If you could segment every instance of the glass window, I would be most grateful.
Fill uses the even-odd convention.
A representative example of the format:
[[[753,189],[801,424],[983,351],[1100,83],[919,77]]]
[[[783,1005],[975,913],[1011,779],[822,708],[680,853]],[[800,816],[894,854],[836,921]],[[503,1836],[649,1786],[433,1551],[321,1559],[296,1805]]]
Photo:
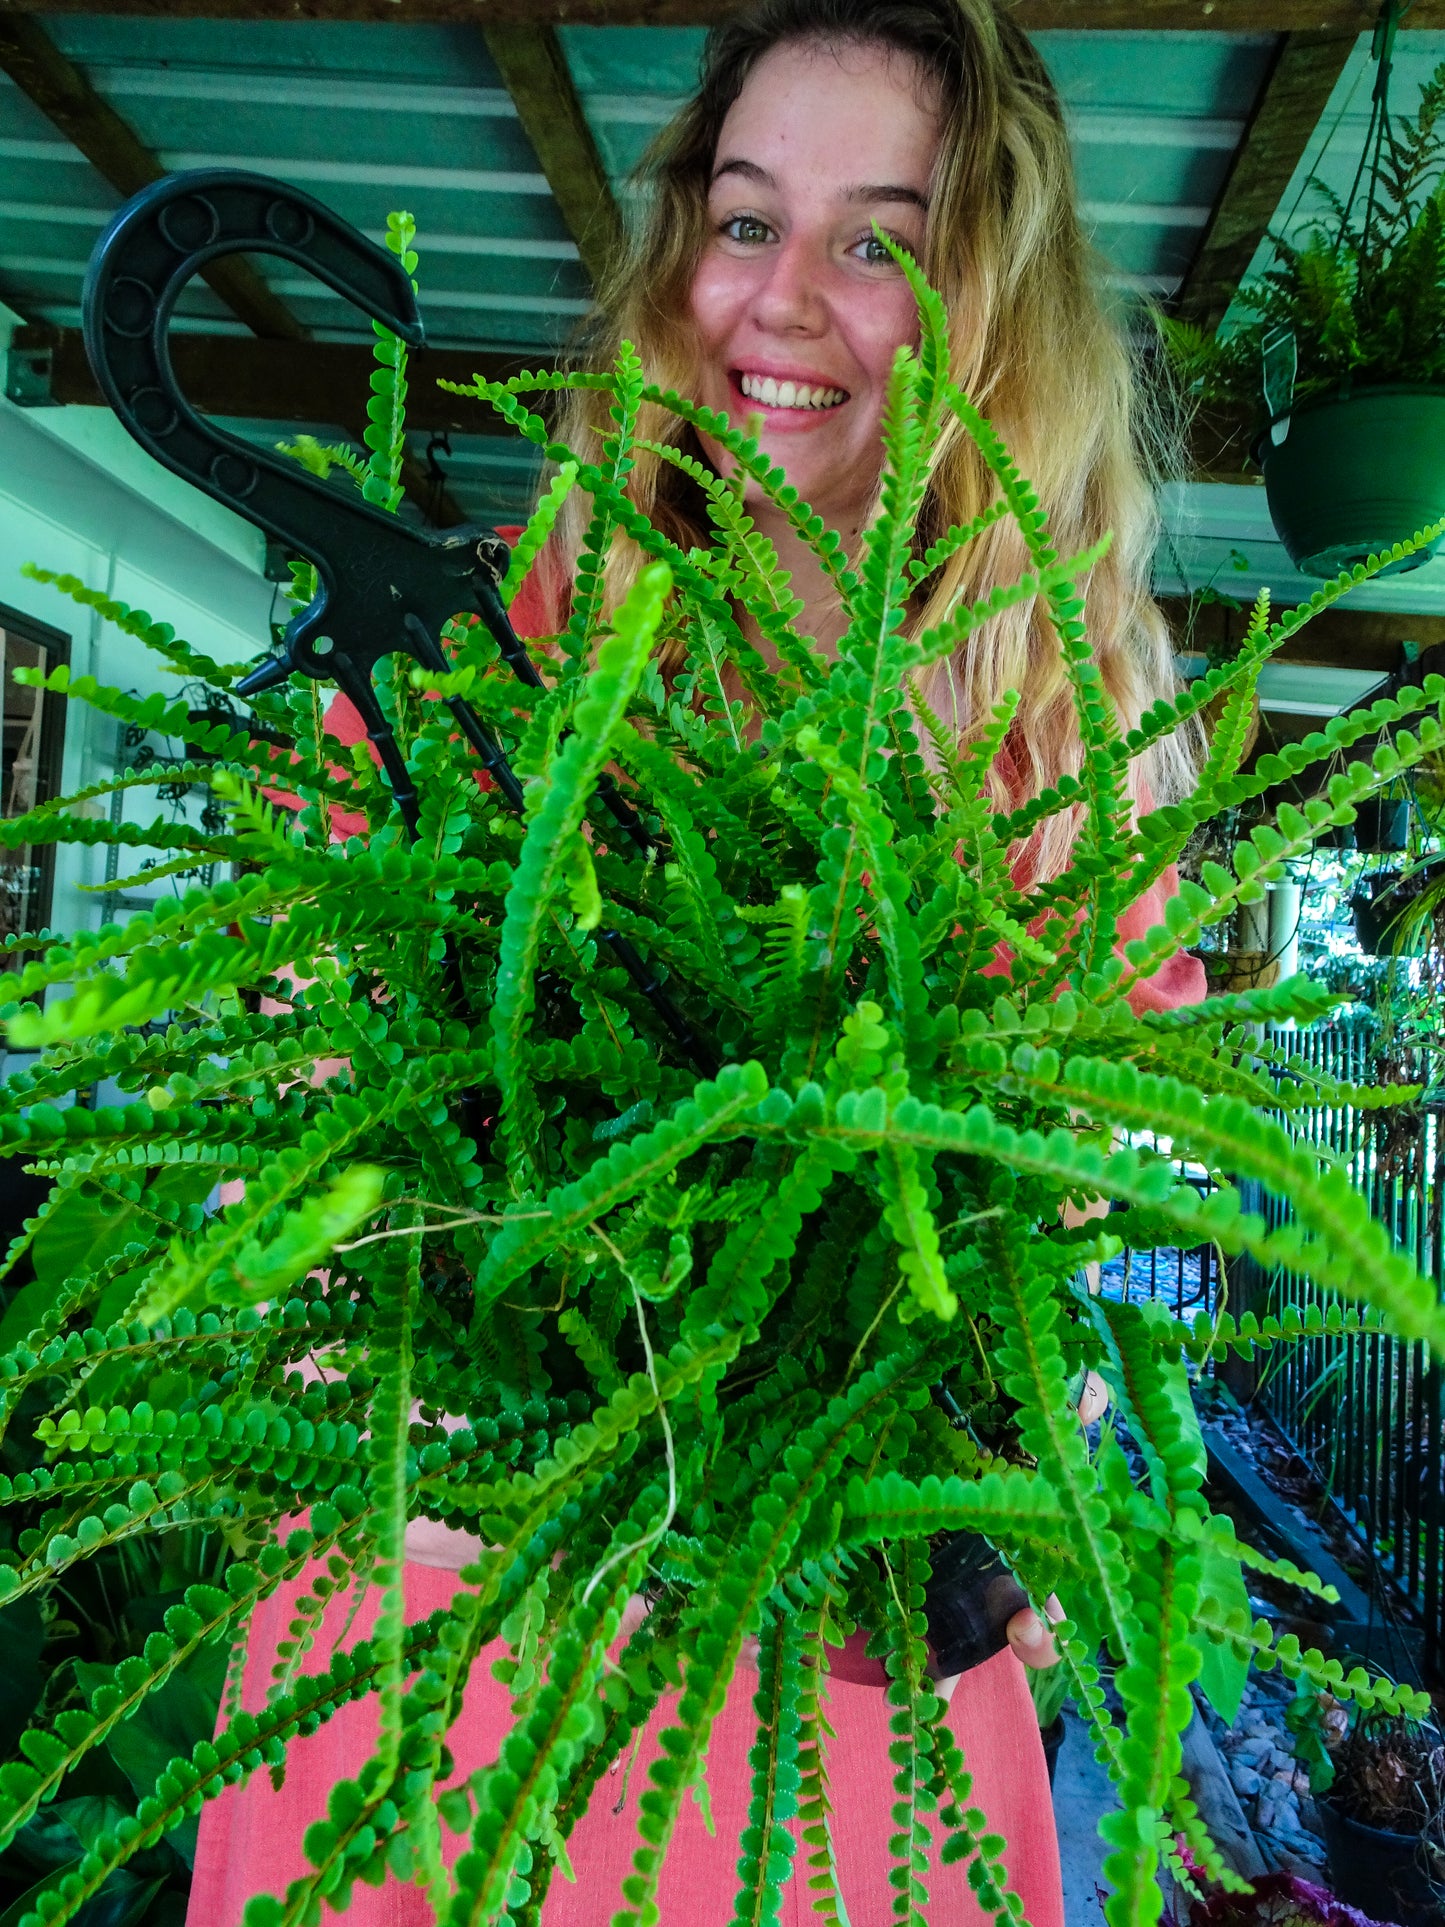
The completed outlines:
[[[47,674],[68,658],[68,638],[0,606],[0,644],[3,648],[3,674],[0,678],[0,817],[15,819],[60,793],[65,698],[13,680],[18,667]],[[45,928],[50,917],[54,846],[0,844],[0,939]]]

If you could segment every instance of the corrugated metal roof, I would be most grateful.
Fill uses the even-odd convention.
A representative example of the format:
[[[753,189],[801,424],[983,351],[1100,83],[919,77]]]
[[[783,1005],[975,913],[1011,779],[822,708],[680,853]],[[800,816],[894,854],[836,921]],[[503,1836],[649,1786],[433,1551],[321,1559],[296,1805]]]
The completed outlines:
[[[387,212],[404,206],[415,214],[426,250],[425,293],[429,333],[438,343],[555,346],[586,308],[587,289],[572,242],[479,33],[449,26],[240,22],[63,17],[50,22],[50,35],[169,169],[228,164],[274,174],[317,195],[368,234],[383,234]],[[7,243],[0,272],[51,321],[75,324],[80,279],[91,241],[117,197],[12,84],[0,91],[0,157],[6,160]],[[365,338],[370,327],[329,289],[270,259],[257,265],[301,321],[325,339]],[[189,321],[214,327],[225,315],[203,285],[193,284],[182,310]],[[24,205],[77,204],[87,217],[57,223],[44,212],[26,219]]]
[[[464,25],[48,16],[45,29],[167,167],[234,164],[272,172],[313,192],[378,238],[388,211],[405,205],[418,221],[422,304],[432,342],[550,353],[585,313],[589,291],[576,249],[480,31]],[[1178,286],[1216,203],[1279,42],[1274,34],[1042,32],[1036,40],[1065,101],[1085,215],[1116,286],[1166,297]],[[92,242],[118,197],[14,84],[0,75],[0,288],[27,312],[65,326],[77,323],[80,282]],[[704,34],[690,29],[561,26],[557,36],[601,157],[620,199],[648,140],[692,87]],[[1269,525],[1261,491],[1191,487],[1171,493],[1161,587],[1227,577],[1241,594],[1265,584],[1292,600],[1311,588],[1290,569]],[[505,439],[456,436],[438,458],[458,505],[479,518],[510,521],[525,512],[534,468],[530,451]],[[1370,95],[1369,37],[1362,34],[1281,209],[1298,226],[1313,210],[1298,190],[1316,163],[1333,186],[1347,190],[1364,130]],[[256,264],[301,322],[323,339],[368,340],[369,327],[335,295],[274,259]],[[1399,37],[1395,105],[1404,108],[1445,50],[1445,33],[1419,31]],[[1402,608],[1445,609],[1445,560],[1357,599]],[[226,334],[243,328],[199,281],[190,287],[178,325]],[[253,421],[234,425],[259,441],[296,431]]]
[[[431,341],[550,352],[587,311],[588,287],[572,241],[480,33],[462,26],[54,16],[46,31],[168,168],[231,164],[274,173],[318,195],[369,234],[381,236],[388,211],[405,205],[418,222],[422,300]],[[1177,285],[1219,190],[1275,44],[1272,35],[1045,33],[1038,42],[1068,104],[1085,212],[1119,285],[1167,294]],[[73,327],[85,260],[117,196],[12,82],[0,82],[1,282],[31,314]],[[693,86],[704,35],[692,29],[562,27],[558,36],[601,156],[621,199],[644,146]],[[500,440],[454,437],[450,456],[440,456],[455,498],[470,513],[506,518],[523,512],[534,466],[528,452]],[[281,262],[256,264],[301,322],[323,339],[366,339],[368,326],[327,289]],[[177,325],[225,333],[242,329],[201,282],[189,289]],[[250,422],[242,432],[270,439],[270,425]]]

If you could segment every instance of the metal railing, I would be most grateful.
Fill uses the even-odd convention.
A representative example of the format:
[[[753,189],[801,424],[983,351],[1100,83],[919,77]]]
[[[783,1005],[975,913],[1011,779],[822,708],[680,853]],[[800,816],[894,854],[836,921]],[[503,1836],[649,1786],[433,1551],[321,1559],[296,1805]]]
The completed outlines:
[[[1380,1592],[1394,1592],[1423,1620],[1425,1666],[1436,1673],[1445,1654],[1441,1519],[1445,1517],[1445,1464],[1442,1455],[1442,1375],[1421,1345],[1372,1333],[1346,1337],[1313,1339],[1281,1347],[1261,1361],[1255,1395],[1372,1551]],[[1445,1124],[1436,1105],[1424,1102],[1380,1112],[1328,1106],[1293,1127],[1341,1159],[1391,1237],[1437,1285],[1445,1281],[1441,1204],[1445,1165]],[[1274,1040],[1332,1077],[1363,1086],[1379,1079],[1368,1025],[1337,1024],[1275,1036]],[[1277,1313],[1335,1302],[1332,1295],[1281,1269],[1268,1276],[1247,1264],[1231,1268],[1231,1310]],[[1288,1209],[1276,1200],[1260,1199],[1270,1225],[1283,1223]]]
[[[1192,1320],[1200,1309],[1213,1318],[1221,1284],[1218,1247],[1208,1244],[1189,1249],[1166,1247],[1139,1251],[1127,1249],[1101,1267],[1101,1290],[1106,1297],[1124,1301],[1163,1300],[1177,1318]],[[1176,1158],[1176,1174],[1205,1196],[1216,1187],[1201,1166]],[[1151,1149],[1162,1150],[1169,1148],[1155,1136]],[[1149,1135],[1132,1141],[1149,1145]]]

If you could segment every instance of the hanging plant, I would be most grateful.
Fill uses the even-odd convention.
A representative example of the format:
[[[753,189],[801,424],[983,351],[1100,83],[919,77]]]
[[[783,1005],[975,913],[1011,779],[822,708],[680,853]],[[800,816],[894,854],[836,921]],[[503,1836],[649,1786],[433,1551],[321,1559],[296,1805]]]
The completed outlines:
[[[1264,272],[1244,284],[1230,312],[1214,332],[1171,319],[1161,325],[1186,386],[1202,401],[1242,406],[1255,418],[1254,456],[1264,473],[1272,519],[1289,556],[1304,573],[1325,578],[1428,526],[1431,538],[1387,569],[1413,569],[1435,552],[1445,511],[1445,185],[1445,62],[1423,86],[1414,117],[1391,115],[1388,92],[1401,0],[1387,0],[1373,43],[1377,69],[1370,124],[1351,194],[1343,200],[1318,179],[1309,186],[1325,213],[1301,241],[1272,235],[1275,259]]]
[[[62,801],[0,828],[7,840],[150,843],[236,874],[103,930],[12,943],[0,1018],[38,1063],[0,1092],[0,1139],[56,1187],[9,1253],[10,1266],[82,1190],[128,1213],[125,1244],[75,1257],[0,1365],[7,1443],[0,1601],[44,1596],[113,1544],[212,1523],[237,1547],[222,1584],[193,1584],[140,1652],[94,1674],[82,1704],[39,1715],[0,1774],[0,1846],[84,1772],[91,1755],[198,1652],[242,1642],[252,1609],[304,1575],[292,1659],[338,1591],[374,1589],[375,1625],[302,1675],[284,1654],[271,1696],[168,1762],[138,1804],[30,1901],[25,1927],[58,1927],[228,1785],[283,1765],[289,1747],[360,1697],[376,1697],[377,1748],[305,1832],[306,1871],[247,1910],[248,1927],[292,1927],[346,1904],[355,1882],[414,1881],[443,1920],[537,1919],[579,1817],[667,1694],[679,1692],[647,1784],[621,1921],[654,1921],[658,1876],[735,1672],[756,1651],[758,1725],[739,1917],[774,1920],[790,1875],[841,1918],[828,1822],[826,1676],[842,1635],[865,1628],[888,1672],[899,1918],[924,1913],[931,1854],[967,1862],[982,1907],[1011,1927],[1009,1856],[929,1682],[925,1611],[937,1534],[983,1534],[1032,1601],[1058,1593],[1066,1677],[1119,1797],[1105,1825],[1111,1927],[1156,1921],[1159,1865],[1232,1883],[1179,1773],[1193,1681],[1228,1710],[1255,1661],[1365,1706],[1420,1711],[1423,1696],[1280,1639],[1249,1611],[1244,1565],[1316,1594],[1318,1579],[1247,1549],[1208,1507],[1190,1366],[1306,1336],[1381,1328],[1445,1354],[1438,1296],[1309,1136],[1315,1106],[1381,1103],[1259,1043],[1255,1025],[1321,1017],[1333,1000],[1303,978],[1187,1009],[1136,1016],[1126,993],[1266,889],[1323,832],[1445,740],[1445,681],[1435,677],[1237,771],[1260,668],[1300,622],[1365,578],[1361,568],[1275,624],[1261,602],[1239,655],[1127,728],[1115,714],[1089,645],[1084,587],[1096,553],[1058,555],[1042,504],[989,423],[952,382],[942,305],[894,248],[920,300],[923,345],[894,366],[880,512],[853,560],[745,433],[646,380],[630,349],[608,374],[522,377],[475,390],[592,500],[572,628],[537,651],[543,689],[512,680],[485,628],[458,628],[446,676],[394,677],[398,738],[420,800],[416,841],[371,762],[328,737],[307,689],[258,695],[257,717],[292,748],[156,699],[155,727],[184,726],[226,822],[111,826]],[[1017,705],[1009,696],[965,744],[908,696],[911,682],[1013,601],[1046,606],[1083,740],[1081,773],[1000,815],[985,786]],[[784,511],[836,586],[848,623],[833,660],[794,627],[798,603],[735,486],[669,445],[711,502],[715,542],[683,553],[635,508],[623,486],[642,408],[700,428]],[[1175,1322],[1162,1309],[1090,1297],[1080,1270],[1121,1250],[1211,1243],[1316,1281],[1331,1302],[1297,1320]],[[1393,739],[1205,864],[1150,933],[1117,949],[1119,917],[1211,818],[1409,718]],[[1028,551],[1028,573],[919,636],[902,621],[917,582],[1006,512]],[[995,481],[997,505],[921,554],[915,525],[944,418],[971,435]],[[1135,820],[1129,764],[1220,696],[1226,699],[1196,791]],[[418,1518],[468,1530],[481,1542],[446,1608],[409,1622],[401,1585],[404,1528]],[[495,1657],[512,1696],[512,1727],[497,1761],[451,1785],[448,1743],[471,1675]],[[603,460],[558,446],[529,399],[572,381],[610,393]],[[427,692],[466,689],[528,784],[519,817]],[[1087,1441],[1070,1394],[1082,1366],[1107,1372],[1137,1450]],[[615,928],[643,955],[715,1062],[702,1068],[599,938]],[[1010,854],[1060,810],[1079,824],[1068,870],[1035,888],[1019,883]],[[605,613],[602,567],[622,536],[644,555],[632,594]],[[596,799],[606,770],[652,826],[644,854]],[[121,719],[145,705],[61,669],[48,684]],[[157,1183],[175,1169],[236,1189],[221,1208]],[[1242,1208],[1240,1178],[1288,1205],[1271,1222]],[[1123,1209],[1069,1229],[1064,1208],[1103,1199]],[[188,670],[225,692],[235,671],[187,653]],[[399,418],[379,406],[375,454],[390,460]],[[775,643],[776,670],[748,643],[740,609]],[[1174,1155],[1212,1174],[1208,1197],[1177,1177]],[[83,1095],[107,1078],[126,1101],[90,1110]],[[665,682],[652,653],[665,634],[682,667]],[[333,843],[332,809],[363,827]]]

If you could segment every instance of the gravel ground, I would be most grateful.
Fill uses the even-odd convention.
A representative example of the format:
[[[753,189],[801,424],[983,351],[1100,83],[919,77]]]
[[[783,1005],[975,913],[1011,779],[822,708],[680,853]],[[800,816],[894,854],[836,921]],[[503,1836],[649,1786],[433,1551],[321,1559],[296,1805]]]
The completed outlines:
[[[1229,1729],[1200,1698],[1200,1713],[1216,1744],[1263,1854],[1279,1868],[1316,1878],[1327,1862],[1320,1817],[1309,1789],[1308,1775],[1295,1761],[1293,1737],[1285,1725],[1285,1711],[1293,1696],[1293,1686],[1276,1674],[1252,1675],[1238,1716]],[[1252,1601],[1257,1611],[1263,1610],[1259,1601]]]

